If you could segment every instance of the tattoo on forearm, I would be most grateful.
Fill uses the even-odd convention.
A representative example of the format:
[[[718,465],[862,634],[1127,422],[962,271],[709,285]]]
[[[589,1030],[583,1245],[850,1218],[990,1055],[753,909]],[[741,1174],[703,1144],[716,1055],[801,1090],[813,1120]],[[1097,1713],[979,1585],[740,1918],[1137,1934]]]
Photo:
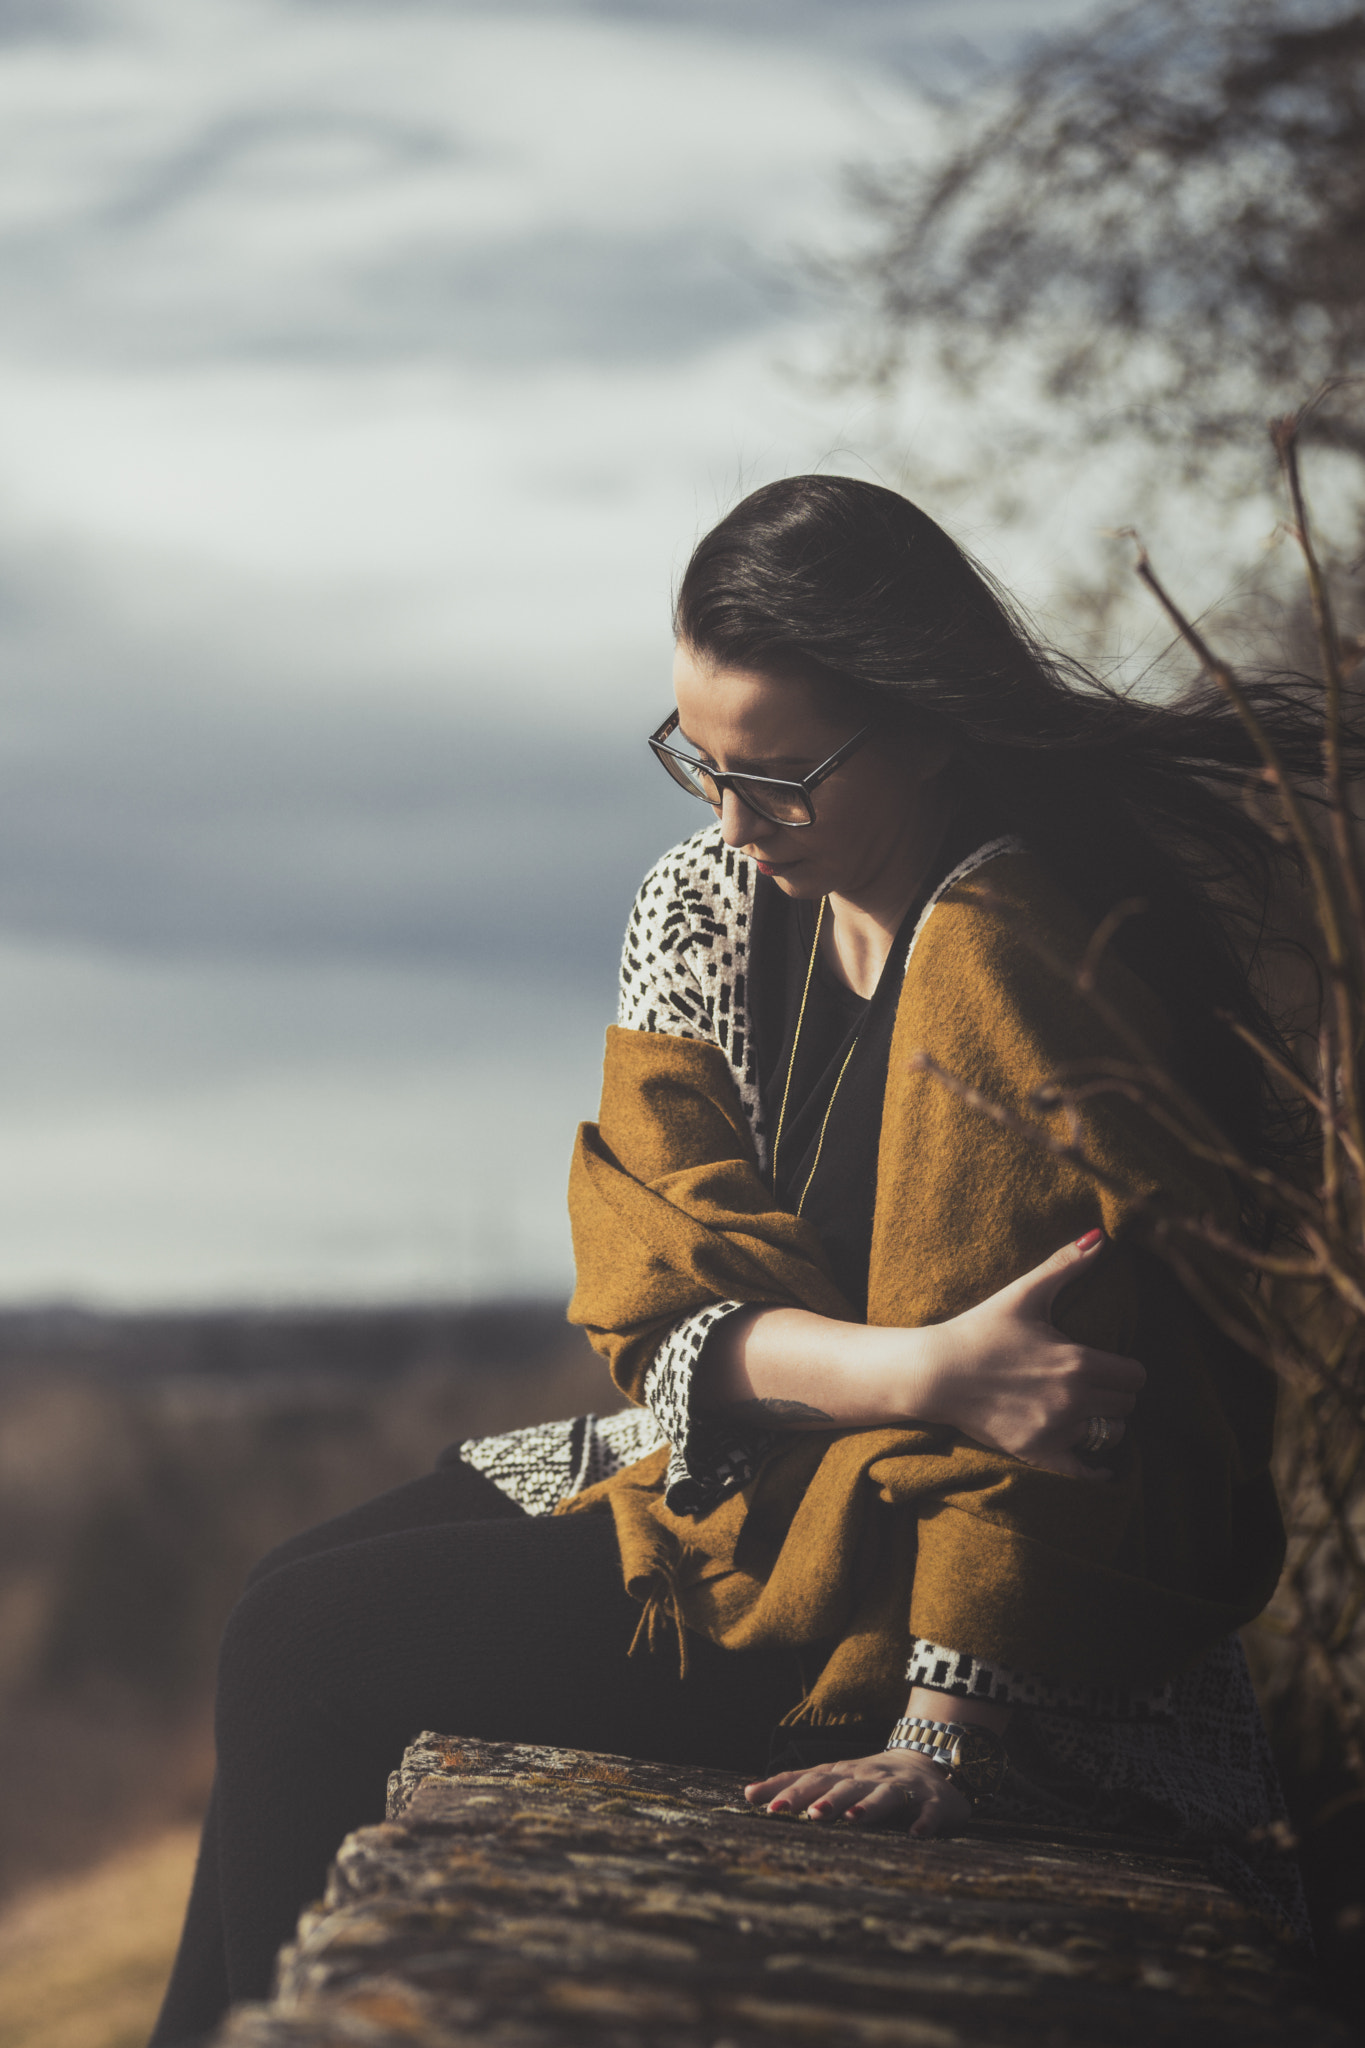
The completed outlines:
[[[724,1411],[728,1419],[768,1426],[798,1426],[804,1423],[828,1423],[835,1420],[827,1411],[799,1400],[776,1397],[755,1397],[731,1403]]]

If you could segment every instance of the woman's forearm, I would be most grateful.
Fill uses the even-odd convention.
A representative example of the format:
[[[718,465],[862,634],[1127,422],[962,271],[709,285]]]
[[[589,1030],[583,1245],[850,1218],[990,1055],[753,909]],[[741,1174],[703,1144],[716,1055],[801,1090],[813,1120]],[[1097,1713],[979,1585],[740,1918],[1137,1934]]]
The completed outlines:
[[[840,1322],[797,1308],[756,1308],[729,1316],[710,1334],[699,1363],[693,1398],[700,1410],[746,1422],[796,1430],[864,1426],[907,1419],[935,1421],[940,1342],[935,1328],[912,1330]]]
[[[698,1411],[771,1427],[813,1430],[947,1423],[977,1441],[1069,1477],[1103,1479],[1107,1473],[1080,1460],[1073,1449],[1102,1421],[1101,1444],[1118,1445],[1146,1376],[1140,1363],[1079,1345],[1054,1328],[1051,1309],[1060,1290],[1103,1251],[1104,1239],[1096,1229],[983,1301],[940,1323],[910,1329],[838,1321],[793,1307],[757,1307],[727,1316],[712,1329],[697,1366],[692,1399]]]

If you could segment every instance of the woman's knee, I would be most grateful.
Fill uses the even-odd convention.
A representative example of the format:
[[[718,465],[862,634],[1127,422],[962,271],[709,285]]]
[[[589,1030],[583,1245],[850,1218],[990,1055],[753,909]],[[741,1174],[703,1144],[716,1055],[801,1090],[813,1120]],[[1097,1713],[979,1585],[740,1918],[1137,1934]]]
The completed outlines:
[[[297,1532],[278,1543],[253,1566],[245,1579],[245,1588],[250,1589],[269,1577],[304,1560],[323,1556],[383,1531],[388,1522],[381,1511],[408,1489],[398,1489],[360,1507]],[[397,1526],[402,1526],[403,1517],[399,1514],[391,1516]]]
[[[295,1554],[292,1541],[286,1540],[271,1549],[249,1570],[244,1582],[244,1591],[248,1591],[264,1579],[292,1560]]]
[[[348,1713],[372,1686],[386,1690],[404,1661],[403,1616],[411,1613],[422,1560],[413,1539],[400,1536],[289,1555],[285,1545],[264,1559],[227,1619],[220,1647],[218,1682],[219,1705],[256,1699],[275,1708],[289,1694],[323,1709],[346,1701]]]
[[[310,1607],[306,1572],[289,1566],[256,1574],[230,1613],[220,1641],[217,1690],[219,1718],[244,1705],[252,1716],[266,1711],[277,1702],[298,1697],[313,1653],[320,1615],[316,1603]]]

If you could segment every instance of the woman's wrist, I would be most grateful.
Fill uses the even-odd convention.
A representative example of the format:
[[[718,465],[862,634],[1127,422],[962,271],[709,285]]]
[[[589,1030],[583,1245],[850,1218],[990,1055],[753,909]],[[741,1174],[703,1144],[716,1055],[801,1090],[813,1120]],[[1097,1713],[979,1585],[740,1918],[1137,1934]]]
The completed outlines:
[[[906,1715],[889,1734],[888,1753],[909,1752],[927,1755],[933,1767],[942,1771],[973,1807],[994,1797],[1004,1779],[1009,1764],[1003,1737],[1010,1715],[1009,1707],[915,1687],[911,1693]]]
[[[924,1719],[986,1729],[994,1734],[1002,1734],[1009,1723],[1012,1710],[1009,1705],[939,1692],[923,1686],[916,1686],[911,1690],[905,1713],[905,1719]]]
[[[710,1334],[698,1364],[693,1398],[699,1409],[736,1420],[780,1427],[811,1428],[876,1426],[909,1420],[947,1420],[943,1411],[944,1343],[937,1328],[914,1330],[841,1322],[796,1308],[757,1308],[730,1316]]]

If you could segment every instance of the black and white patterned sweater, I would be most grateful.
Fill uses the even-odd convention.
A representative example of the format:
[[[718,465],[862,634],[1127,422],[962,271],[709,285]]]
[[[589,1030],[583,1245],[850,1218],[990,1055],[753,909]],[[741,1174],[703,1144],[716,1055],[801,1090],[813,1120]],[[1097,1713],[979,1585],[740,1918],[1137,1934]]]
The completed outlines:
[[[1231,1843],[1284,1812],[1240,1643],[1232,1637],[1189,1673],[1154,1691],[1128,1692],[1049,1681],[1047,1675],[1003,1669],[958,1648],[916,1640],[906,1671],[909,1683],[1022,1707],[1010,1743],[1020,1753],[996,1812],[1128,1829],[1150,1822],[1187,1839],[1220,1844],[1228,1880],[1303,1933],[1298,1882],[1250,1865]],[[757,869],[710,825],[663,856],[648,873],[636,897],[622,949],[618,1025],[714,1042],[727,1059],[762,1167],[769,1153],[748,1012],[748,964]],[[720,1427],[693,1412],[691,1380],[709,1330],[745,1304],[722,1300],[680,1320],[665,1336],[644,1380],[645,1406],[601,1418],[591,1415],[466,1442],[460,1455],[530,1513],[539,1514],[668,1443],[668,1503],[680,1511],[698,1510],[746,1483],[775,1436],[768,1432]],[[943,879],[926,904],[911,942],[910,954],[943,895],[959,880],[1018,842],[997,838],[982,845]]]

